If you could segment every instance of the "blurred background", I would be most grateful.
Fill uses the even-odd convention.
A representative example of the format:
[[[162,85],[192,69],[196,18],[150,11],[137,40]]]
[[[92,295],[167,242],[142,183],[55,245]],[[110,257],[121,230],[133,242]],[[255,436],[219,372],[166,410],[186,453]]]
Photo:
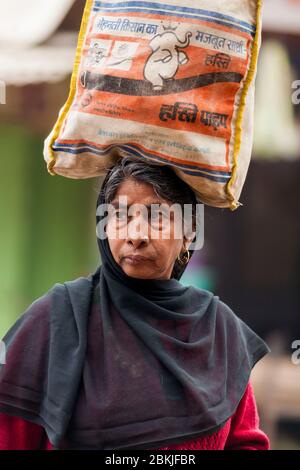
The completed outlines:
[[[263,14],[263,37],[256,84],[255,134],[253,156],[240,200],[244,205],[236,211],[205,206],[205,240],[203,249],[194,254],[181,282],[211,290],[230,306],[234,312],[267,341],[273,351],[253,368],[252,379],[260,414],[261,426],[269,435],[272,449],[300,449],[300,365],[292,363],[293,341],[300,339],[300,104],[292,104],[293,83],[300,78],[300,0],[265,0]],[[80,24],[85,0],[51,0],[46,13],[44,2],[31,0],[20,14],[21,21],[10,22],[11,12],[17,0],[0,0],[0,80],[7,85],[1,91],[0,119],[1,187],[0,209],[1,217],[0,244],[0,338],[26,308],[56,283],[87,275],[95,270],[100,262],[95,233],[95,207],[101,179],[73,180],[48,174],[43,157],[43,142],[57,118],[57,114],[67,97]],[[37,14],[46,19],[47,25],[36,19]],[[20,40],[18,45],[12,40],[17,34]]]

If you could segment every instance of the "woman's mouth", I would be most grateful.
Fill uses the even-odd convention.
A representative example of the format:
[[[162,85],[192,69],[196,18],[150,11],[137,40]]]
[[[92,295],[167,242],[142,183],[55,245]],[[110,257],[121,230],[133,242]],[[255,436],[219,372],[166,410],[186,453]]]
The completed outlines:
[[[130,255],[132,256],[127,256],[123,258],[128,264],[135,265],[142,263],[149,260],[148,258],[142,256],[136,255]]]

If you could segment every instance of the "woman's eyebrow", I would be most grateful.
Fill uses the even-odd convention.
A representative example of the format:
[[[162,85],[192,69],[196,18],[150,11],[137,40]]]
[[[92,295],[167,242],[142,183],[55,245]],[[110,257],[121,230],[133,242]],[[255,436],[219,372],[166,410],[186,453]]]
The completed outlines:
[[[151,206],[154,204],[159,204],[157,205],[166,204],[159,201],[155,201],[155,200],[149,204],[145,205],[141,203],[127,204],[129,205],[123,204],[118,202],[120,201],[112,201],[111,204],[116,208],[125,208],[130,207],[135,204],[141,204],[145,206],[146,208],[151,209]]]

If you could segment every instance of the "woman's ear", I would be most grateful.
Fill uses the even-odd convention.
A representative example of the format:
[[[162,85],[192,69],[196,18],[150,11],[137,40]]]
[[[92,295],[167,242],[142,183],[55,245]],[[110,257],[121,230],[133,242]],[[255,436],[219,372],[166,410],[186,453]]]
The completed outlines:
[[[183,246],[184,252],[186,252],[189,248],[189,247],[191,244],[193,239],[184,237]]]

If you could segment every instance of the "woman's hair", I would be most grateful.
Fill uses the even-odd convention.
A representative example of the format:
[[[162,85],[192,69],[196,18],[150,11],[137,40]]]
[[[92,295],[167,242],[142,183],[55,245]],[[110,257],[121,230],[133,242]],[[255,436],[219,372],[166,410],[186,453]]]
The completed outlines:
[[[134,179],[143,183],[150,184],[157,196],[171,202],[173,204],[180,204],[183,212],[185,204],[191,204],[192,210],[193,226],[193,230],[196,230],[196,211],[197,199],[194,192],[187,183],[180,179],[171,167],[150,162],[145,162],[134,156],[131,156],[121,157],[114,166],[109,169],[109,173],[106,177],[106,183],[104,189],[104,193],[105,203],[108,204],[113,200],[121,184],[127,179]],[[173,270],[172,276],[182,268],[176,259]]]

